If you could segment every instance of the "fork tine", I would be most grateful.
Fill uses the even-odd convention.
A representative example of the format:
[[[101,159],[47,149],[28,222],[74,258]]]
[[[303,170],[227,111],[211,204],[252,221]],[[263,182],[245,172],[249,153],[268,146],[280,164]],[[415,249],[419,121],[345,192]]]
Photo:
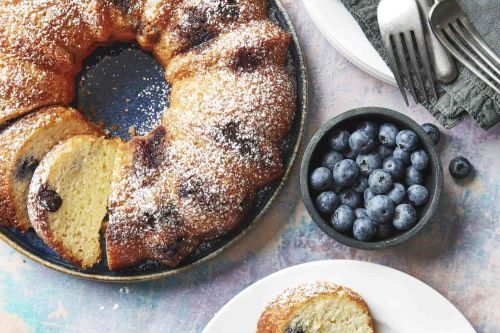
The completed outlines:
[[[405,38],[406,45],[408,49],[412,65],[416,73],[417,79],[421,88],[422,93],[424,97],[425,101],[428,101],[428,97],[426,91],[424,83],[421,76],[419,68],[420,68],[416,56],[415,47],[414,49],[413,39],[411,35],[411,33],[412,32],[406,31],[402,37]]]
[[[424,66],[425,72],[429,82],[431,91],[434,98],[436,100],[438,99],[436,90],[434,82],[428,53],[424,35],[423,35],[422,31],[414,31],[415,42],[416,42],[420,56]],[[425,85],[423,89],[425,90]]]
[[[418,103],[417,95],[416,94],[415,89],[410,73],[407,61],[405,55],[403,47],[404,40],[404,36],[402,33],[396,37],[400,39],[395,42],[397,54],[398,54],[399,61],[403,69],[404,74],[407,79],[409,87],[415,103]]]
[[[407,106],[409,106],[408,98],[407,97],[402,81],[399,71],[394,53],[394,45],[393,36],[391,35],[383,38],[383,43],[387,53],[389,59],[389,63],[396,80],[397,83],[404,100]]]
[[[459,19],[459,23],[461,23],[472,37],[495,62],[496,62],[497,66],[500,66],[500,59],[496,53],[491,49],[480,35],[471,23],[467,17],[463,17]]]

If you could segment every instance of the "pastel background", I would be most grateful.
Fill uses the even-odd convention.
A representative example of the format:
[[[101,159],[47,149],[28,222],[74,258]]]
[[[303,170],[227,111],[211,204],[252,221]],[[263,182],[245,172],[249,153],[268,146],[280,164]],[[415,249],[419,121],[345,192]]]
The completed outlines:
[[[453,129],[444,131],[444,137],[439,146],[445,168],[452,157],[460,155],[470,158],[476,170],[475,179],[465,183],[455,181],[445,172],[445,187],[440,206],[432,226],[404,245],[388,250],[373,252],[351,249],[332,240],[323,234],[310,219],[300,199],[298,180],[299,159],[288,182],[274,206],[250,233],[220,256],[192,270],[176,276],[156,281],[131,284],[108,284],[81,280],[53,271],[27,259],[4,244],[0,243],[0,332],[200,332],[218,309],[244,288],[266,275],[289,266],[320,259],[356,259],[383,264],[411,274],[439,291],[463,312],[479,333],[500,332],[500,314],[499,308],[500,246],[500,126],[485,133],[470,120]],[[310,106],[304,142],[328,119],[348,109],[363,106],[382,106],[402,111],[420,123],[434,121],[422,107],[414,106],[409,108],[404,105],[397,88],[385,84],[365,74],[342,57],[321,35],[307,15],[300,1],[285,0],[284,4],[288,11],[296,28],[306,55],[310,82]]]

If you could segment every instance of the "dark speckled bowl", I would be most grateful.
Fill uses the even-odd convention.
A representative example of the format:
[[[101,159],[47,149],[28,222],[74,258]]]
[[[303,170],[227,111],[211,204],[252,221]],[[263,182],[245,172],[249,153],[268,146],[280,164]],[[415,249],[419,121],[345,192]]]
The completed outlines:
[[[302,162],[300,176],[301,193],[305,207],[316,224],[328,235],[334,239],[346,245],[357,248],[369,250],[382,249],[404,242],[413,237],[429,224],[437,208],[443,186],[443,168],[434,144],[418,124],[408,117],[398,112],[388,109],[376,107],[365,107],[348,111],[332,119],[322,126],[313,137],[307,147]],[[328,219],[319,213],[314,204],[314,200],[319,193],[309,187],[309,177],[313,170],[320,165],[320,159],[329,149],[327,142],[328,136],[336,130],[346,129],[352,132],[356,125],[364,120],[372,120],[378,123],[387,122],[392,122],[402,129],[410,129],[418,135],[421,147],[426,150],[430,158],[430,166],[425,176],[425,186],[430,190],[430,199],[425,206],[417,209],[419,220],[413,228],[405,232],[401,232],[387,239],[364,242],[355,239],[352,235],[340,233],[333,229]]]

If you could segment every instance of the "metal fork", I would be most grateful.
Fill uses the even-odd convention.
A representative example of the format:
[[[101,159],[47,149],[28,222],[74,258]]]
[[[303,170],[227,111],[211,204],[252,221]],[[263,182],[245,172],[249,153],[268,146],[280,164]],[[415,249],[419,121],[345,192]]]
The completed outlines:
[[[429,101],[429,97],[426,91],[426,87],[423,82],[426,77],[433,97],[437,99],[428,53],[423,30],[423,26],[420,18],[418,6],[415,0],[381,0],[377,8],[378,21],[383,43],[388,56],[390,65],[402,95],[407,105],[409,105],[408,100],[403,83],[403,79],[400,73],[401,68],[412,95],[415,103],[418,103],[417,90],[419,90],[425,101]],[[415,75],[418,83],[418,88],[416,87],[412,78],[412,74]],[[422,74],[425,74],[424,79]]]
[[[500,59],[490,47],[486,43],[473,26],[455,0],[441,0],[434,4],[429,14],[429,22],[434,32],[440,41],[448,50],[451,54],[495,91],[500,95]]]

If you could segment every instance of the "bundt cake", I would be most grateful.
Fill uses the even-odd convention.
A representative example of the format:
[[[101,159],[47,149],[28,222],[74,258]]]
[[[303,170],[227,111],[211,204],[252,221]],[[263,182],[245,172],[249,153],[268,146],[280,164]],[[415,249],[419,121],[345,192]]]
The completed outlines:
[[[88,234],[93,235],[90,243],[95,244],[98,217],[102,215],[101,207],[108,205],[109,222],[106,231],[106,252],[110,269],[122,269],[148,259],[156,260],[172,267],[177,265],[201,243],[225,235],[237,226],[253,208],[257,189],[278,178],[283,173],[279,146],[291,126],[295,112],[295,88],[285,66],[290,36],[267,18],[267,2],[263,0],[73,0],[18,1],[9,0],[0,4],[0,124],[45,105],[67,105],[74,97],[74,80],[81,68],[82,62],[97,46],[114,42],[137,42],[143,50],[151,52],[165,69],[165,76],[171,87],[169,108],[165,111],[161,123],[146,136],[133,138],[127,143],[110,145],[116,152],[109,196],[86,198],[88,192],[82,189],[95,186],[91,171],[78,174],[82,184],[61,179],[61,186],[79,186],[72,190],[68,187],[65,193],[77,193],[74,206],[80,201],[81,216],[92,216],[92,222],[76,223],[76,214],[69,219],[60,219],[61,214],[66,214],[64,195],[51,185],[63,202],[58,212],[49,212],[40,198],[50,178],[46,170],[57,170],[63,174],[74,171],[63,166],[72,158],[63,156],[63,147],[72,147],[80,142],[78,138],[68,140],[56,148],[37,170],[30,191],[30,218],[41,237],[67,259],[86,267],[94,263],[98,250],[82,248]],[[78,227],[56,235],[47,233],[48,227],[63,220]],[[71,242],[76,242],[79,250],[70,254]],[[77,228],[86,226],[92,231],[87,234]],[[90,211],[96,204],[100,211]],[[69,242],[62,246],[63,239]]]
[[[347,288],[327,282],[316,282],[287,289],[268,305],[262,313],[257,325],[256,333],[374,333],[373,321],[366,303],[358,294]]]
[[[107,201],[110,190],[116,152],[120,143],[116,140],[107,140],[96,136],[84,135],[79,135],[70,138],[58,144],[41,160],[40,164],[36,169],[30,187],[28,202],[29,217],[37,234],[62,257],[84,268],[92,266],[99,260],[101,254],[100,241],[100,233],[101,225],[107,212]]]
[[[34,171],[42,157],[57,143],[72,136],[82,134],[103,135],[101,131],[88,121],[76,110],[63,107],[48,107],[30,114],[14,122],[4,130],[0,132],[0,226],[16,228],[23,231],[29,230],[30,225],[26,205],[29,185]]]

